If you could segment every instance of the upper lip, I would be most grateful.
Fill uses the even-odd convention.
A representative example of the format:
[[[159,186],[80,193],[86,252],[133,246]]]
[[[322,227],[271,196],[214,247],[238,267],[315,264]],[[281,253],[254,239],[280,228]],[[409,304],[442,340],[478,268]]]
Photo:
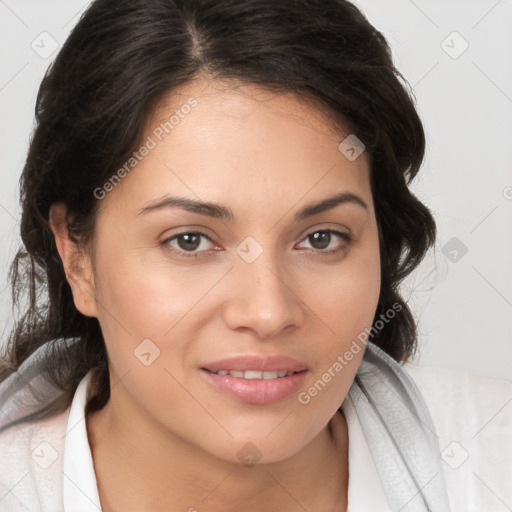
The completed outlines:
[[[276,371],[297,372],[306,370],[307,366],[303,363],[290,357],[281,355],[269,356],[246,355],[224,359],[202,365],[203,369],[214,371],[224,370],[233,371],[245,371],[249,370],[256,371]]]

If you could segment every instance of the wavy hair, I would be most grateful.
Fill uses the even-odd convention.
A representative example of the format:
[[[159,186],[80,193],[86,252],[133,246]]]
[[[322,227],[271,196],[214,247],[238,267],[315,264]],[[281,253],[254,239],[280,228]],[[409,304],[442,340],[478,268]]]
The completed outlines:
[[[402,311],[370,340],[399,362],[407,360],[415,351],[417,336],[415,320],[398,290],[400,283],[417,266],[435,240],[436,230],[431,211],[408,190],[423,161],[426,139],[409,85],[394,65],[387,40],[351,2],[339,0],[96,0],[87,8],[43,78],[38,93],[35,112],[36,120],[20,182],[22,212],[21,235],[24,246],[17,254],[10,269],[14,307],[23,312],[11,332],[0,362],[0,382],[16,371],[27,358],[45,344],[54,352],[46,369],[54,384],[64,391],[65,400],[41,410],[40,417],[67,407],[81,378],[92,369],[100,391],[89,405],[91,411],[103,407],[110,397],[108,357],[98,319],[84,316],[76,309],[49,223],[49,210],[52,203],[65,202],[70,213],[69,235],[84,250],[93,239],[98,203],[94,193],[126,160],[137,147],[145,123],[160,97],[204,74],[214,79],[230,79],[260,85],[277,92],[291,92],[321,108],[363,142],[371,158],[371,187],[379,229],[381,268],[381,291],[374,322],[397,302]],[[61,338],[76,338],[80,341],[58,350],[51,342]]]

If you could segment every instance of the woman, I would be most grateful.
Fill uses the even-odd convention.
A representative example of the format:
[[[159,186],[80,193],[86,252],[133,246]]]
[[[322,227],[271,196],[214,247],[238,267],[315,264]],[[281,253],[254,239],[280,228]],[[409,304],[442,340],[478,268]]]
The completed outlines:
[[[409,366],[411,376],[403,366],[415,351],[415,321],[397,289],[435,241],[435,225],[430,212],[407,189],[423,161],[425,142],[421,121],[393,63],[385,39],[351,3],[340,1],[96,0],[82,17],[42,82],[37,102],[37,123],[22,176],[22,237],[27,250],[14,261],[14,290],[26,276],[30,292],[29,309],[12,334],[2,365],[0,386],[2,467],[0,475],[0,510],[152,510],[309,510],[358,511],[367,510],[465,510],[498,504],[485,487],[502,489],[508,467],[492,454],[504,454],[510,410],[505,409],[489,426],[494,443],[483,434],[465,449],[460,416],[475,426],[512,396],[508,383]],[[463,470],[446,464],[445,448],[460,463],[462,450],[471,451],[467,468],[488,471],[469,483]],[[462,384],[468,397],[454,395]]]

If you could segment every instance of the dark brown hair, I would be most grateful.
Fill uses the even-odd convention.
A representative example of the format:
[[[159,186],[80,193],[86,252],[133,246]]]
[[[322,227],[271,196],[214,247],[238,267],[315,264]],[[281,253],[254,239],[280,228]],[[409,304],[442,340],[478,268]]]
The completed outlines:
[[[277,92],[292,92],[321,106],[364,143],[371,158],[371,184],[381,242],[381,291],[374,322],[397,302],[403,309],[370,340],[398,361],[404,361],[414,352],[417,336],[414,318],[397,290],[400,282],[416,267],[435,240],[435,225],[431,213],[407,188],[418,172],[424,157],[425,139],[423,128],[406,81],[393,65],[390,49],[384,37],[351,2],[341,0],[95,0],[84,13],[44,77],[39,90],[36,107],[36,122],[21,180],[21,235],[25,248],[18,252],[11,269],[14,306],[26,305],[11,334],[0,365],[0,382],[8,377],[43,344],[62,338],[78,338],[63,351],[56,350],[46,369],[56,385],[68,393],[57,409],[69,404],[78,383],[89,370],[94,370],[100,390],[91,408],[101,408],[110,398],[108,359],[98,319],[84,316],[76,309],[48,221],[51,204],[65,202],[70,212],[69,233],[84,248],[93,237],[98,201],[92,191],[102,186],[136,149],[144,124],[159,98],[202,74],[213,78],[261,85]],[[51,407],[40,413],[50,415]]]

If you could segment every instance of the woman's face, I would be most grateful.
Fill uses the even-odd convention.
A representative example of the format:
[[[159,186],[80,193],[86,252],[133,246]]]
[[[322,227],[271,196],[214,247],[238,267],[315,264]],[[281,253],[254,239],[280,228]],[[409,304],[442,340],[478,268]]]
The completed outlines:
[[[196,81],[162,100],[148,123],[133,170],[130,165],[103,189],[95,235],[95,268],[90,290],[95,299],[83,311],[98,317],[110,357],[113,382],[111,405],[121,414],[129,414],[149,428],[174,436],[222,459],[237,462],[251,458],[266,462],[281,461],[297,452],[322,431],[341,404],[351,384],[365,350],[358,338],[372,323],[381,286],[378,233],[370,186],[368,154],[344,153],[337,147],[348,134],[334,133],[329,122],[292,95],[274,95],[256,86],[221,87],[219,82]],[[306,208],[338,195],[345,199],[320,208]],[[219,205],[180,207],[170,199]],[[262,373],[223,373],[248,370]],[[297,372],[283,377],[274,372]]]

